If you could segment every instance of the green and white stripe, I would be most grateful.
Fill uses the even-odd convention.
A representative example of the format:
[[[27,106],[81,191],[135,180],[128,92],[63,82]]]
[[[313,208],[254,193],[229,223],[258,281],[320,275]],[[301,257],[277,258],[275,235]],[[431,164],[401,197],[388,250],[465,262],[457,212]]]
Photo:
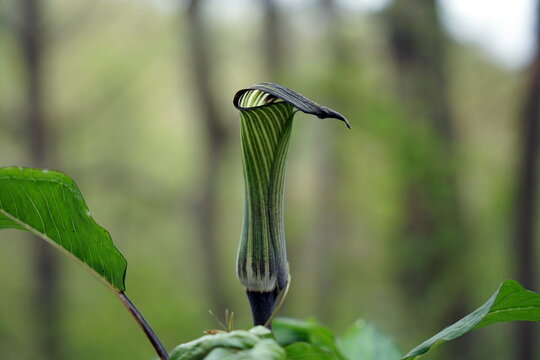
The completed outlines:
[[[240,111],[240,125],[245,186],[245,204],[243,229],[237,259],[237,276],[248,291],[261,292],[280,292],[287,287],[288,268],[284,228],[283,203],[286,162],[294,114],[299,110],[323,118],[332,117],[343,121],[348,125],[344,117],[332,110],[317,104],[289,89],[274,84],[262,83],[247,89],[241,90],[235,95],[234,104]]]

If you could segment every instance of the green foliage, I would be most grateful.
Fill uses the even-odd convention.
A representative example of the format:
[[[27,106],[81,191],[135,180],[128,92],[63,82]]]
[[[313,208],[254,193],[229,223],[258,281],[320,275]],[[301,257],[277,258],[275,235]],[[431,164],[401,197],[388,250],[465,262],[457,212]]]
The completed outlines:
[[[170,360],[174,360],[227,359],[235,360],[246,359],[275,360],[286,360],[286,354],[284,349],[273,339],[270,331],[262,326],[258,326],[248,331],[242,330],[237,330],[227,333],[219,333],[212,335],[206,335],[193,341],[177,346],[170,354]]]
[[[0,168],[0,225],[0,229],[10,228],[29,231],[75,259],[106,284],[117,291],[125,291],[124,281],[127,264],[126,260],[114,246],[108,232],[97,224],[93,219],[76,184],[68,176],[55,171],[16,167]]]
[[[490,298],[487,302],[472,313],[445,329],[415,348],[402,358],[405,360],[411,360],[416,359],[426,353],[432,348],[442,343],[459,337],[471,331],[497,322],[518,321],[540,321],[540,294],[524,289],[520,284],[512,280],[507,280],[500,285],[498,289]]]
[[[235,350],[219,348],[212,351],[205,359],[208,360],[220,360],[224,359],[231,360],[249,360],[253,359],[270,360],[286,360],[286,355],[282,348],[274,340],[268,339],[263,339],[254,345],[253,348],[239,351]]]
[[[288,346],[297,343],[302,342],[310,344],[330,354],[334,354],[339,359],[345,359],[336,345],[336,339],[331,330],[320,325],[313,321],[306,321],[295,319],[285,318],[275,319],[273,326],[273,331],[277,341],[284,346]]]
[[[402,354],[391,338],[379,332],[374,326],[369,324],[362,320],[357,320],[342,336],[337,339],[337,345],[347,359],[378,360],[399,360]]]
[[[308,321],[286,318],[281,318],[274,321],[272,332],[263,327],[256,327],[248,331],[241,330],[204,336],[194,341],[176,347],[171,354],[171,360],[183,360],[244,359],[248,360],[269,359],[314,360],[395,360],[400,358],[399,351],[391,340],[386,336],[380,333],[372,326],[362,321],[358,321],[341,337],[335,337],[331,330],[320,325],[313,321]]]
[[[337,356],[311,344],[304,342],[298,342],[290,345],[285,348],[287,354],[287,358],[293,360],[331,360],[340,359]]]
[[[286,353],[286,359],[335,360],[400,360],[400,352],[392,340],[364,321],[359,320],[340,337],[335,337],[331,330],[312,321],[284,318],[274,320],[273,333],[276,342],[268,343],[271,347],[260,346],[261,348],[270,349],[268,354],[278,354],[278,347],[274,346],[278,343]],[[510,280],[503,282],[487,302],[475,311],[418,346],[401,358],[403,360],[415,360],[439,344],[454,339],[472,331],[494,323],[512,321],[540,321],[540,294],[525,290],[517,281]],[[253,349],[263,339],[273,342],[272,333],[261,327],[256,327],[248,332],[242,331],[206,336],[187,344],[181,345],[175,349],[177,355],[171,360],[214,359],[213,356],[229,354],[234,355],[244,353],[242,359],[264,359],[257,353],[244,350]],[[285,359],[282,352],[276,359]],[[259,336],[254,336],[254,331]]]
[[[358,359],[367,360],[396,360],[400,358],[400,351],[389,337],[382,334],[363,320],[359,320],[340,337],[336,337],[331,330],[312,321],[305,321],[294,319],[282,318],[275,321],[273,327],[276,340],[285,347],[290,358],[301,359],[302,351],[313,355],[312,359],[329,359],[352,360]]]

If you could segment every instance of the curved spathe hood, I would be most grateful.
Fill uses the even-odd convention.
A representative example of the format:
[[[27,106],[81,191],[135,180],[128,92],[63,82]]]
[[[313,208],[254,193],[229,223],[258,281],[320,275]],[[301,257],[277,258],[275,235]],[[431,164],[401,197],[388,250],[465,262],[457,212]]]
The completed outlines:
[[[235,95],[233,101],[233,105],[239,110],[247,110],[256,107],[264,106],[281,101],[288,103],[298,110],[308,114],[314,115],[321,119],[332,118],[343,121],[349,129],[352,128],[345,117],[336,111],[325,106],[322,106],[291,89],[273,83],[261,82],[248,88],[239,90]],[[257,90],[262,93],[267,94],[266,99],[266,103],[261,103],[257,105],[251,105],[242,102],[253,90]]]

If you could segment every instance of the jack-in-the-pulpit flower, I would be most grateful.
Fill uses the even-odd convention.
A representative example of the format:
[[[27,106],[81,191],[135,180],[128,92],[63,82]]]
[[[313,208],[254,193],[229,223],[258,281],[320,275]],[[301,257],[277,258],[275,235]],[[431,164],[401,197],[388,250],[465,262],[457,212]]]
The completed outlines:
[[[275,309],[282,301],[289,283],[289,276],[284,228],[283,203],[286,162],[294,115],[298,110],[321,118],[333,118],[343,121],[350,128],[349,123],[342,115],[331,109],[317,104],[294,91],[278,85],[269,83],[260,83],[249,88],[238,91],[234,98],[233,104],[240,112],[241,142],[245,185],[244,216],[243,227],[237,260],[237,275],[246,290],[251,306],[254,324],[269,326]]]

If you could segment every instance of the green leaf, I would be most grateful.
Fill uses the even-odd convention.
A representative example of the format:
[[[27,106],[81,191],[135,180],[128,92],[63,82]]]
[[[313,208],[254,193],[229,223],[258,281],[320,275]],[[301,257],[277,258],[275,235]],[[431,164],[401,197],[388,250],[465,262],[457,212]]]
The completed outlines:
[[[339,359],[339,357],[311,344],[304,342],[298,342],[290,345],[285,348],[287,355],[287,359],[292,360],[335,360]]]
[[[220,333],[213,335],[206,335],[190,342],[179,345],[170,352],[170,360],[192,360],[203,359],[213,350],[217,348],[222,348],[230,350],[243,350],[251,348],[260,340],[256,335],[244,330],[237,330],[229,333]]]
[[[313,321],[308,321],[286,318],[277,318],[273,324],[273,333],[278,343],[286,347],[292,344],[300,342],[308,343],[318,348],[323,350],[327,353],[334,354],[336,359],[346,359],[344,357],[336,345],[336,339],[332,331],[320,325]]]
[[[211,351],[203,360],[287,360],[286,351],[273,340],[269,339],[264,339],[255,344],[253,348],[245,350],[237,350],[221,348],[217,348]]]
[[[209,354],[203,359],[206,360],[225,360],[223,359],[229,360],[238,354],[239,351],[237,350],[222,348],[218,348],[211,350]]]
[[[245,204],[243,230],[237,258],[237,275],[247,291],[254,317],[255,324],[265,324],[272,314],[275,304],[280,298],[287,286],[289,277],[285,241],[283,211],[283,199],[286,162],[294,115],[297,110],[323,118],[334,118],[343,121],[349,126],[347,120],[340,114],[326,107],[322,106],[287,88],[275,84],[261,83],[248,88],[238,91],[233,102],[236,108],[240,110],[240,125],[245,185]]]
[[[10,228],[28,231],[41,238],[79,262],[107,285],[113,289],[121,292],[125,290],[124,280],[127,264],[126,260],[114,246],[108,232],[102,228],[93,220],[81,194],[75,183],[66,175],[55,171],[16,167],[0,168],[0,229]]]
[[[337,343],[338,347],[346,357],[351,360],[357,359],[368,360],[400,360],[401,353],[391,338],[381,333],[373,326],[362,320],[358,320],[351,328],[347,330],[343,336],[337,338]]]
[[[247,331],[243,330],[236,330],[229,333],[220,333],[213,335],[207,335],[193,341],[177,346],[170,354],[170,360],[241,360],[286,360],[286,352],[272,337],[270,330],[260,326]]]
[[[512,321],[540,321],[540,294],[524,289],[520,284],[513,280],[507,280],[501,284],[497,290],[484,305],[454,324],[446,328],[434,336],[412,350],[402,358],[403,360],[416,359],[426,353],[432,348],[442,343],[459,337],[470,331],[475,330],[494,323]]]

